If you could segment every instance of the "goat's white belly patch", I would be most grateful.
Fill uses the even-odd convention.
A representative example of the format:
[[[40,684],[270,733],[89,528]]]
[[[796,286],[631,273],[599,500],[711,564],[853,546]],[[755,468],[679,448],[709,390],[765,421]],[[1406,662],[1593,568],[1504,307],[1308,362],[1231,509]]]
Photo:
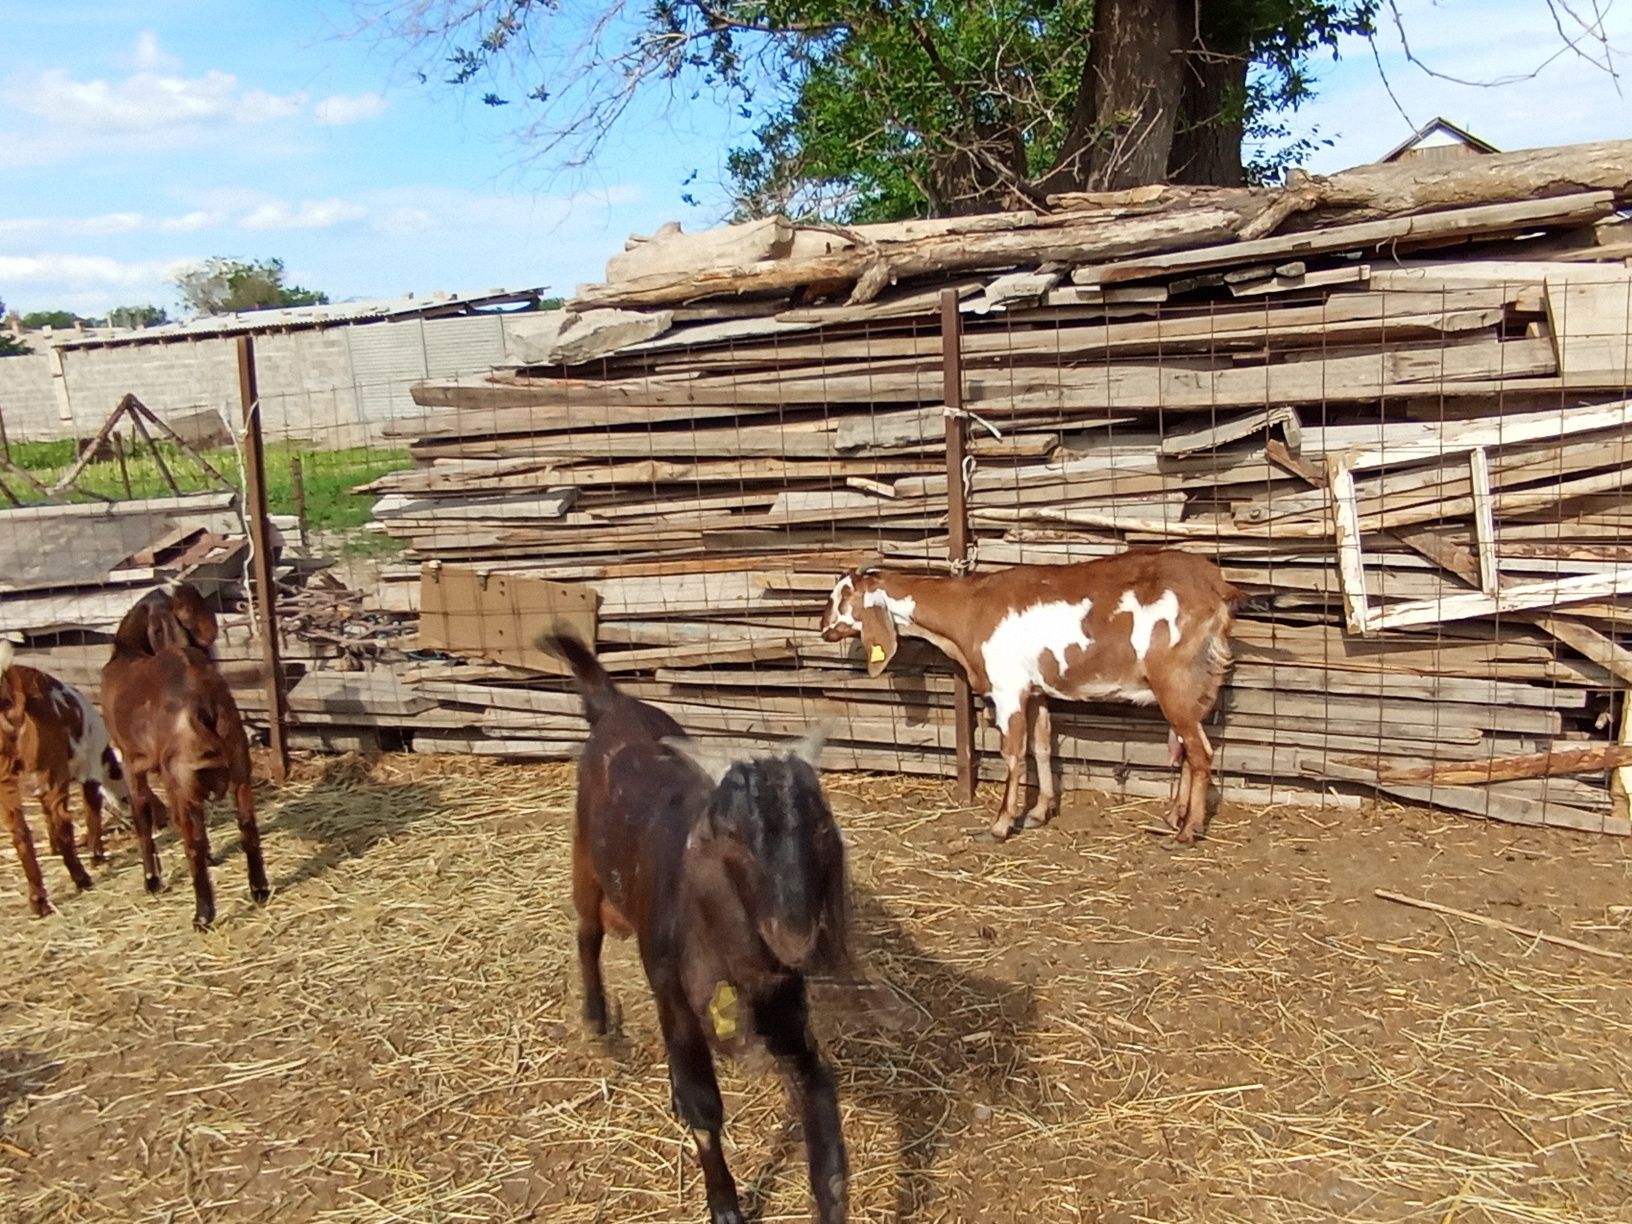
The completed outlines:
[[[1072,646],[1086,652],[1094,645],[1084,626],[1093,602],[1086,599],[1074,602],[1058,601],[1042,603],[1008,613],[980,649],[991,688],[995,719],[1000,728],[1006,727],[1008,720],[1020,710],[1021,696],[1030,687],[1053,691],[1044,681],[1041,664],[1044,654],[1052,655],[1062,677],[1067,669],[1067,656]]]
[[[1156,625],[1165,622],[1168,628],[1168,646],[1176,645],[1181,638],[1178,623],[1179,603],[1173,591],[1165,590],[1152,604],[1141,604],[1130,589],[1122,594],[1115,614],[1127,613],[1133,618],[1129,632],[1129,640],[1136,657],[1142,661],[1148,653]]]

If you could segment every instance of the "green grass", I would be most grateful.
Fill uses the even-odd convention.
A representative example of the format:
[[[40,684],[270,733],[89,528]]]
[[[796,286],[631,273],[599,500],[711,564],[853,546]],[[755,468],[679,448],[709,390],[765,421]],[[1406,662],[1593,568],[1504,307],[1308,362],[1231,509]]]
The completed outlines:
[[[314,533],[341,535],[340,549],[348,555],[380,556],[393,554],[400,546],[389,538],[358,530],[371,518],[372,496],[351,493],[351,488],[411,465],[409,454],[405,448],[359,447],[325,451],[283,442],[266,446],[264,459],[269,512],[276,514],[296,514],[292,462],[298,458],[302,466],[307,527]],[[75,483],[81,490],[115,499],[169,496],[172,492],[151,452],[143,444],[139,454],[127,456],[123,473],[117,460],[89,464]],[[10,446],[11,461],[48,487],[71,467],[77,454],[73,440],[15,443]],[[194,460],[173,443],[161,442],[158,449],[182,493],[203,492],[219,486]],[[241,483],[239,454],[231,447],[205,452],[207,461],[237,488]],[[6,482],[25,501],[39,498],[15,480]]]

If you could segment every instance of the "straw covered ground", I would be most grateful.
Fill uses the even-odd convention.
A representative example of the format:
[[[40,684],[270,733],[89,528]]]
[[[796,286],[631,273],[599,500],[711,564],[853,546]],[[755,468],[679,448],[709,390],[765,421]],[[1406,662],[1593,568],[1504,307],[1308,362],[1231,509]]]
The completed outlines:
[[[1545,944],[1376,898],[1382,886],[1632,955],[1632,859],[1624,842],[1390,809],[1360,815],[1225,807],[1206,842],[1187,851],[1145,831],[1153,809],[1073,796],[1059,821],[1001,847],[969,842],[989,814],[953,807],[940,783],[834,776],[828,786],[851,839],[863,988],[823,988],[819,1023],[839,1070],[858,1221],[1584,1221],[1632,1219],[1632,962]],[[571,768],[400,756],[312,761],[262,809],[275,896],[264,911],[250,906],[236,853],[216,872],[223,906],[215,933],[195,936],[178,847],[163,848],[172,888],[149,899],[127,839],[94,892],[75,897],[56,862],[47,869],[60,915],[30,920],[9,853],[0,871],[0,1215],[26,1221],[703,1221],[705,1214],[686,1135],[672,1118],[654,1012],[631,948],[609,944],[608,982],[623,1011],[623,1038],[603,1049],[581,1033],[567,882]],[[774,1077],[740,1067],[726,1073],[729,1159],[760,1220],[808,1219],[801,1156]],[[218,811],[217,849],[236,850],[230,818]]]

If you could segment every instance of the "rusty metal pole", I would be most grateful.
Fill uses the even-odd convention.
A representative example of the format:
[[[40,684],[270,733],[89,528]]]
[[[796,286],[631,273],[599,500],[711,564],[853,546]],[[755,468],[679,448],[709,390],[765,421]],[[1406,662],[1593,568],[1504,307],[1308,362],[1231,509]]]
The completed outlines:
[[[969,557],[969,529],[965,483],[966,421],[963,412],[963,372],[961,356],[961,321],[958,292],[953,288],[942,292],[941,307],[943,358],[943,394],[946,407],[945,434],[947,488],[948,554],[956,572],[961,572]],[[975,729],[971,689],[966,673],[958,668],[954,685],[954,709],[957,771],[956,794],[960,802],[973,802],[976,782]]]
[[[288,753],[286,737],[287,703],[280,652],[272,558],[271,529],[267,504],[262,423],[256,378],[253,339],[242,335],[237,341],[240,392],[244,430],[244,474],[247,498],[244,513],[252,540],[252,596],[261,633],[268,711],[269,741],[273,754],[273,779],[280,786],[287,779]]]

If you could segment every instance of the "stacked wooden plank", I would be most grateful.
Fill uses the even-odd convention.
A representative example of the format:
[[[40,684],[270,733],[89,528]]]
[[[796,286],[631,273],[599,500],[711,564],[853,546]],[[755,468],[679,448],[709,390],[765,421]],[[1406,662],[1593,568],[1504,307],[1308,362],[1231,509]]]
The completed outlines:
[[[1625,541],[1632,244],[1619,211],[1632,199],[1632,144],[1492,156],[1441,168],[1371,168],[1264,192],[1161,188],[1058,200],[1056,211],[845,229],[770,222],[637,242],[579,295],[535,366],[415,388],[424,416],[395,425],[419,464],[376,482],[378,527],[407,545],[371,601],[411,613],[426,561],[589,584],[599,596],[599,645],[624,680],[699,732],[761,738],[794,733],[817,714],[838,718],[834,762],[862,769],[951,770],[950,665],[929,647],[909,649],[888,678],[866,680],[852,645],[822,643],[814,626],[837,573],[878,559],[930,569],[1089,558],[1144,544],[1173,544],[1215,556],[1233,581],[1270,599],[1239,625],[1239,662],[1214,734],[1227,794],[1373,790],[1509,820],[1632,831],[1605,772],[1621,757],[1577,750],[1628,738],[1610,700],[1632,674],[1625,645],[1632,563]],[[414,742],[506,755],[555,755],[583,733],[575,705],[557,680],[502,666],[431,661],[411,668]],[[1167,788],[1165,728],[1146,711],[1083,704],[1059,719],[1066,777],[1147,794]],[[941,305],[948,289],[958,299],[969,463],[951,475],[968,489],[974,556],[950,559]],[[1331,471],[1369,452],[1383,458],[1334,486]],[[1413,626],[1370,633],[1363,618],[1398,614]]]

